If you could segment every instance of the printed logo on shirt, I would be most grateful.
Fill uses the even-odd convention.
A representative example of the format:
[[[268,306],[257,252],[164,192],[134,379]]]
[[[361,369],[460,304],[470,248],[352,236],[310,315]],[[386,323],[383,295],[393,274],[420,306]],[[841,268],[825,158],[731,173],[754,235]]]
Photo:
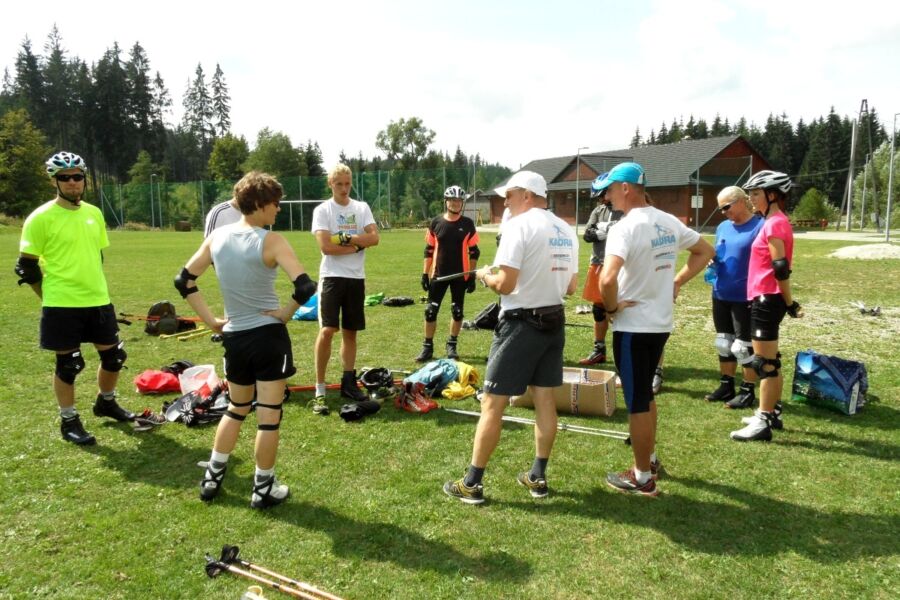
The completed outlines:
[[[655,225],[657,237],[651,240],[651,247],[655,249],[662,246],[672,246],[676,245],[677,241],[673,231],[658,224]]]
[[[348,214],[339,214],[337,218],[338,230],[341,232],[357,233],[358,232],[356,220],[356,216],[353,212]]]
[[[557,247],[574,248],[572,240],[568,237],[564,235],[564,231],[558,225],[552,225],[556,230],[556,237],[550,237],[549,243],[551,247]]]

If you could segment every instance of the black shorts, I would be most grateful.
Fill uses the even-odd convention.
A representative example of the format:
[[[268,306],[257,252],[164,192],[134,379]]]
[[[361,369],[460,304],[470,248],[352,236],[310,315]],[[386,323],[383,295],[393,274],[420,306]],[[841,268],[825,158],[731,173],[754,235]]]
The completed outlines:
[[[319,295],[319,322],[321,327],[328,327],[359,331],[365,329],[365,315],[364,311],[365,293],[365,280],[339,277],[326,277],[321,280]]]
[[[259,381],[275,381],[289,378],[297,372],[293,360],[291,343],[287,328],[284,324],[275,323],[237,332],[224,332],[223,343],[225,350],[225,372],[227,381],[239,385],[252,385]]]
[[[113,304],[103,306],[95,307],[43,307],[40,325],[40,345],[43,349],[56,351],[76,349],[83,343],[90,343],[100,345],[116,345],[119,341],[118,333],[119,329]]]
[[[751,305],[751,339],[759,341],[777,341],[779,337],[779,327],[787,312],[787,307],[782,294],[768,294],[755,297]]]
[[[564,326],[554,331],[545,332],[539,331],[525,321],[501,318],[495,330],[484,377],[484,390],[489,393],[503,396],[522,395],[529,385],[544,387],[556,387],[562,385],[563,351],[565,340]]]
[[[613,334],[614,361],[621,381],[626,405],[630,414],[644,413],[649,411],[650,403],[654,401],[652,386],[654,374],[670,333],[639,333],[618,331]]]
[[[712,297],[712,307],[713,321],[717,333],[721,333],[733,335],[737,339],[750,342],[751,316],[750,302],[734,302],[722,300]]]
[[[459,278],[453,280],[438,282],[432,280],[428,295],[428,303],[435,303],[439,306],[441,305],[447,290],[449,288],[451,292],[451,302],[458,305],[462,309],[464,305],[467,283],[464,279]]]

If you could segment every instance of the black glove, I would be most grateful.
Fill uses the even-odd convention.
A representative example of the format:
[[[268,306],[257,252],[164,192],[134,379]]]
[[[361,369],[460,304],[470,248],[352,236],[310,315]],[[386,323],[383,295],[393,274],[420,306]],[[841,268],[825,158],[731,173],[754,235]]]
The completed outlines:
[[[590,243],[597,242],[598,240],[597,233],[597,229],[594,227],[589,227],[585,229],[583,236],[584,241]]]
[[[474,274],[472,274],[467,281],[466,289],[466,293],[471,293],[475,291],[477,282]]]
[[[795,300],[791,305],[787,306],[787,312],[789,316],[793,318],[797,318],[801,316],[801,307],[799,303]]]
[[[430,291],[430,281],[427,273],[423,273],[421,279],[421,285],[423,289],[426,293]]]

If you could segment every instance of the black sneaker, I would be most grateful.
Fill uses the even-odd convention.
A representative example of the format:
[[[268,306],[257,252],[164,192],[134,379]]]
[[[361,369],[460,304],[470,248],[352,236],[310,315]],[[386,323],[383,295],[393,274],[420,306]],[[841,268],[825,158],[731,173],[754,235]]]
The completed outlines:
[[[623,492],[654,497],[660,494],[653,476],[644,484],[639,484],[636,479],[633,468],[630,468],[625,471],[620,473],[609,473],[606,478],[608,486]]]
[[[255,477],[251,500],[251,508],[264,509],[272,507],[282,503],[290,496],[290,491],[288,486],[279,482],[274,475],[261,482],[256,482]]]
[[[71,442],[77,445],[94,445],[96,441],[95,437],[84,429],[79,416],[77,414],[71,417],[63,417],[61,423],[61,433],[64,440]]]
[[[460,358],[457,349],[457,344],[446,343],[446,352],[447,358],[453,360],[457,360]]]
[[[115,399],[111,400],[104,400],[102,395],[98,394],[93,409],[93,414],[96,416],[111,418],[121,422],[129,422],[134,420],[135,415],[131,412],[126,410],[119,406]]]
[[[705,400],[712,402],[729,401],[735,398],[734,378],[732,377],[724,376],[720,378],[720,384],[718,388],[712,392],[705,395]]]
[[[754,391],[754,387],[749,387],[745,384],[742,384],[739,391],[735,397],[724,405],[727,409],[739,409],[752,408],[756,401]]]
[[[422,349],[419,355],[415,359],[416,362],[423,363],[429,361],[433,358],[433,345],[423,345]]]
[[[451,497],[456,498],[464,503],[477,505],[484,503],[483,489],[483,485],[479,483],[472,487],[465,486],[464,479],[453,481],[448,481],[444,484],[443,489],[444,493]]]
[[[223,465],[222,469],[215,472],[211,466],[207,464],[205,472],[200,484],[200,498],[204,501],[210,501],[216,497],[220,491],[221,485],[227,469],[227,465]]]
[[[528,489],[532,497],[537,498],[544,498],[548,496],[548,488],[546,479],[542,478],[536,480],[532,480],[529,472],[523,471],[518,474],[517,478],[517,482],[524,487]]]
[[[340,396],[354,402],[362,402],[368,400],[368,396],[358,387],[355,375],[347,375],[342,378],[340,392]]]

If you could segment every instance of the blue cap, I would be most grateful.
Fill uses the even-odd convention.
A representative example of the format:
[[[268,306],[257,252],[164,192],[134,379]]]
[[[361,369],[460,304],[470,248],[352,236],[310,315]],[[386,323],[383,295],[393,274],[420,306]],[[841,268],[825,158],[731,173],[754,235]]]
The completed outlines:
[[[612,183],[616,182],[633,183],[633,184],[646,185],[646,179],[644,170],[639,164],[632,162],[625,162],[617,165],[611,170],[605,180],[599,183],[597,187],[597,191],[601,191],[609,187]]]

